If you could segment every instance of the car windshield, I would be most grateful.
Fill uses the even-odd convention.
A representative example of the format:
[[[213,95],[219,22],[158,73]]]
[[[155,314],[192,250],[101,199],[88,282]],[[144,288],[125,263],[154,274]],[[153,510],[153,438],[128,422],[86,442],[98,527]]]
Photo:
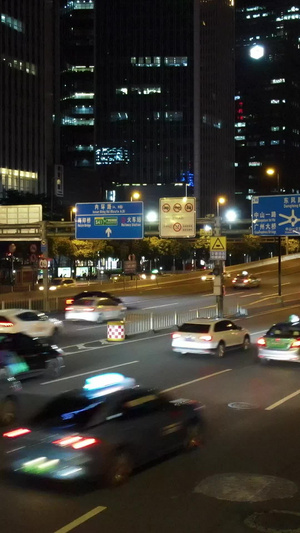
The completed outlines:
[[[289,323],[280,323],[282,324],[277,324],[271,327],[267,334],[269,336],[281,338],[295,338],[300,337],[300,323],[293,324]]]
[[[105,405],[104,398],[89,398],[83,395],[81,391],[76,392],[72,391],[63,394],[51,401],[32,419],[32,424],[45,427],[49,427],[69,428],[78,429],[86,425],[95,413],[98,412],[104,411]]]
[[[210,324],[197,324],[185,323],[179,327],[179,331],[181,332],[194,333],[208,333],[210,328]]]
[[[63,280],[59,278],[57,279],[53,279],[51,283],[53,285],[59,285],[61,284]]]

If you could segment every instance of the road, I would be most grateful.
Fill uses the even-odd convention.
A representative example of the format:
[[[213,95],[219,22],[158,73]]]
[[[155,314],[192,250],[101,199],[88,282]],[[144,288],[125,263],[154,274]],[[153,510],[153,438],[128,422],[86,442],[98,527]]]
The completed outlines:
[[[100,531],[112,533],[168,532],[177,533],[241,533],[255,531],[296,531],[300,529],[300,466],[298,458],[300,393],[299,380],[300,367],[293,364],[272,364],[266,367],[256,363],[255,346],[248,352],[237,350],[227,353],[224,359],[196,355],[180,356],[170,351],[170,331],[163,331],[130,338],[119,344],[105,345],[105,326],[67,324],[60,341],[66,352],[66,369],[62,377],[57,381],[33,380],[24,385],[22,418],[26,417],[51,397],[59,393],[82,385],[85,377],[108,370],[116,370],[133,377],[146,386],[154,385],[176,397],[190,398],[203,402],[208,429],[205,446],[192,454],[179,454],[143,469],[133,476],[128,484],[115,490],[109,490],[86,486],[72,490],[8,479],[4,474],[0,478],[1,504],[1,532],[6,533],[12,531],[28,533],[42,529],[44,533],[95,533]],[[269,266],[254,270],[262,277],[262,285],[258,290],[234,292],[228,288],[226,299],[230,308],[235,302],[248,308],[250,317],[239,319],[238,323],[248,328],[254,342],[274,321],[286,319],[290,313],[299,311],[299,289],[298,285],[300,261],[283,266],[283,307],[277,301],[277,280],[276,267]],[[127,303],[141,313],[211,306],[214,298],[209,294],[198,296],[196,280],[190,278],[190,282],[174,284],[157,294],[150,291],[146,294],[125,296]],[[251,529],[250,525],[259,523],[261,528]]]

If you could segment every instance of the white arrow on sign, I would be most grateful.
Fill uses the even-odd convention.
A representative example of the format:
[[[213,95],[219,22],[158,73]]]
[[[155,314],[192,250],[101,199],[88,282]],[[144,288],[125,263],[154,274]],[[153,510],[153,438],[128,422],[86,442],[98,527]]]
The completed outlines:
[[[112,232],[112,230],[108,227],[105,231],[106,234],[108,238],[109,238]]]

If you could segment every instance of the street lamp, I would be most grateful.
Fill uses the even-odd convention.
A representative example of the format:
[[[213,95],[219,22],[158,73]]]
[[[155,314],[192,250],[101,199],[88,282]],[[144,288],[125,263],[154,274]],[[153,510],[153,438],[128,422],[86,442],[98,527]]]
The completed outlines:
[[[226,220],[230,223],[235,222],[237,219],[237,215],[238,217],[236,210],[232,209],[230,209],[226,211],[225,216]]]
[[[141,196],[140,192],[136,191],[132,193],[130,201],[139,200]]]
[[[73,215],[75,216],[77,210],[76,207],[71,207],[70,210],[70,221],[73,221]]]
[[[224,205],[226,203],[226,199],[223,197],[218,197],[217,202],[217,217],[221,216],[220,215],[220,205]]]
[[[271,177],[276,176],[277,178],[277,191],[279,194],[280,190],[280,177],[279,173],[277,169],[273,167],[270,167],[266,169],[266,174]]]
[[[147,222],[156,222],[158,219],[158,213],[155,211],[149,211],[148,213],[147,211],[146,218]]]

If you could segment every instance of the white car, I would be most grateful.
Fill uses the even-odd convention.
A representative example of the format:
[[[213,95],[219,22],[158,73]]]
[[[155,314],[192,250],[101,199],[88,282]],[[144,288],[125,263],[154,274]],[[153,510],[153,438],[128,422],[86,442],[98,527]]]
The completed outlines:
[[[109,298],[101,297],[103,298],[95,297],[94,298],[88,297],[84,297],[75,301],[73,305],[65,307],[65,320],[83,320],[100,324],[101,323],[107,320],[114,319],[123,319],[126,306]]]
[[[215,278],[215,274],[214,276],[213,271],[204,271],[204,272],[201,276],[201,280],[204,281],[213,281]],[[223,277],[226,278],[230,278],[231,274],[225,271],[223,273]]]
[[[55,318],[49,318],[45,313],[26,309],[8,309],[0,311],[0,333],[24,333],[32,337],[43,337],[50,338],[62,330],[63,326],[62,321]]]
[[[219,357],[223,357],[226,349],[240,346],[246,351],[250,345],[250,335],[248,331],[230,320],[226,319],[217,319],[213,320],[201,319],[195,319],[180,326],[177,332],[172,333],[172,351],[184,354],[188,353],[205,354],[215,354]]]

